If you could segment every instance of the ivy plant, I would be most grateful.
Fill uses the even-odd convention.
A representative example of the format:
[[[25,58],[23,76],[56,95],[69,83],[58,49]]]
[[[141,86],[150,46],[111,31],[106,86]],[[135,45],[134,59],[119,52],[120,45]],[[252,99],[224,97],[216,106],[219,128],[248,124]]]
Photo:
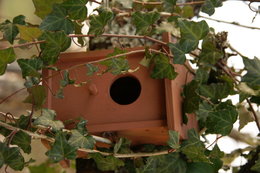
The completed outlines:
[[[23,153],[31,153],[31,138],[41,139],[49,144],[49,148],[46,154],[53,163],[71,160],[76,160],[78,151],[85,153],[90,163],[88,169],[92,170],[137,173],[170,173],[175,172],[182,173],[199,172],[212,173],[231,167],[227,160],[240,156],[247,159],[247,163],[235,169],[239,172],[260,171],[259,142],[257,138],[251,141],[251,146],[246,149],[235,150],[233,154],[224,154],[217,144],[217,140],[212,143],[207,143],[207,134],[215,134],[217,139],[230,134],[236,121],[240,121],[240,130],[249,122],[254,121],[260,132],[260,127],[257,109],[260,103],[260,60],[256,57],[247,57],[236,50],[227,42],[227,32],[216,33],[204,20],[197,22],[191,19],[197,16],[199,10],[211,16],[222,4],[221,0],[190,1],[162,0],[155,1],[117,0],[100,2],[95,0],[31,0],[35,8],[35,13],[41,20],[40,24],[29,23],[26,16],[20,15],[0,23],[1,41],[6,46],[0,46],[0,75],[7,73],[9,64],[17,62],[21,70],[21,74],[25,82],[23,88],[0,101],[0,105],[23,90],[27,90],[28,95],[24,102],[31,104],[31,109],[27,115],[13,115],[11,110],[5,113],[1,111],[0,132],[5,138],[0,143],[0,167],[9,167],[15,170],[22,170],[33,162],[24,158]],[[187,139],[181,139],[178,131],[169,130],[169,137],[164,146],[144,145],[140,147],[132,146],[130,141],[124,137],[114,141],[101,137],[94,136],[87,129],[87,120],[75,120],[74,127],[67,129],[67,123],[56,119],[55,110],[44,108],[47,97],[46,93],[50,88],[43,84],[50,76],[43,76],[42,70],[47,69],[56,71],[63,76],[57,93],[53,93],[53,97],[60,99],[64,98],[63,89],[69,86],[79,87],[85,83],[77,84],[70,77],[70,69],[83,67],[87,68],[86,76],[101,75],[108,73],[117,75],[134,72],[139,69],[133,69],[128,61],[128,55],[136,53],[125,49],[126,45],[120,44],[120,38],[132,40],[137,39],[144,49],[138,51],[146,55],[140,63],[148,68],[151,73],[150,77],[159,80],[165,79],[174,80],[179,75],[174,68],[181,66],[186,69],[194,76],[192,81],[182,86],[183,108],[183,124],[187,123],[189,114],[195,114],[199,125],[198,129],[189,129],[187,133]],[[60,69],[55,65],[60,59],[60,54],[70,48],[72,42],[80,46],[85,45],[85,36],[102,43],[102,38],[107,38],[111,42],[112,38],[118,38],[119,43],[111,54],[100,60],[81,64],[67,69]],[[242,57],[245,67],[241,71],[227,65],[228,58],[237,55]],[[134,29],[135,35],[121,34],[110,34],[115,26],[124,27],[130,25]],[[32,47],[36,47],[38,52],[29,59],[25,59],[17,54],[15,50],[22,48],[30,52]],[[162,32],[168,32],[175,42],[166,42],[161,38]],[[239,95],[240,104],[234,104],[227,98],[232,95]],[[103,142],[110,146],[104,149],[97,146],[95,142]],[[97,7],[90,15],[88,7],[96,3]],[[86,21],[89,29],[88,33],[81,32]],[[38,166],[32,166],[30,170],[35,172]],[[197,69],[191,69],[189,63],[193,64]],[[234,53],[227,52],[229,47]],[[41,112],[39,117],[35,112]],[[105,70],[99,68],[104,65]],[[155,44],[159,49],[154,49]],[[187,58],[188,54],[193,58]]]

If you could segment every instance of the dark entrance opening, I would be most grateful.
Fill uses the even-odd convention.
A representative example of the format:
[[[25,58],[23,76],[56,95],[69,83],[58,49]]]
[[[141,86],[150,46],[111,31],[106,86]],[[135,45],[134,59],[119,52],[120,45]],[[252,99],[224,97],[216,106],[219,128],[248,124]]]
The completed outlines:
[[[137,100],[140,95],[141,91],[141,85],[139,81],[135,78],[130,76],[125,76],[127,77],[121,77],[114,81],[110,89],[110,95],[113,100],[117,103],[121,105],[125,105],[130,104]]]

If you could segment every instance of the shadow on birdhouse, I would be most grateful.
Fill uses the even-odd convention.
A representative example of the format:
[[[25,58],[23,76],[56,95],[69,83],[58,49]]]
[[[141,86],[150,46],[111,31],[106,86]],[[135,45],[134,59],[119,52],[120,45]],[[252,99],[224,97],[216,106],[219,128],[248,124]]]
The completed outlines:
[[[162,79],[160,80],[151,78],[149,69],[139,64],[146,54],[140,51],[137,53],[128,55],[127,57],[131,69],[138,69],[136,71],[119,75],[114,75],[110,73],[106,73],[102,75],[98,75],[86,76],[87,68],[83,66],[69,70],[70,78],[74,79],[78,83],[87,81],[86,85],[79,87],[69,86],[64,89],[64,98],[60,99],[53,97],[50,89],[48,92],[47,107],[56,111],[59,119],[63,121],[79,117],[82,117],[88,121],[87,128],[93,134],[99,134],[105,132],[116,132],[116,135],[125,137],[131,140],[133,144],[142,144],[146,143],[161,144],[165,144],[168,139],[168,130],[172,129],[180,132],[181,138],[185,138],[187,129],[197,127],[196,118],[192,115],[189,116],[188,125],[182,124],[182,99],[181,94],[183,86],[192,79],[192,74],[189,73],[183,65],[174,65],[176,71],[178,75],[174,80]],[[74,53],[66,53],[62,54],[56,66],[60,69],[67,69],[73,66],[103,59],[114,50],[98,50],[96,51]],[[47,80],[47,85],[53,91],[57,91],[60,86],[60,82],[62,75],[54,75],[55,72],[51,70],[46,70],[43,72],[44,76],[54,76]],[[127,51],[134,51],[143,49],[145,48],[132,48]]]

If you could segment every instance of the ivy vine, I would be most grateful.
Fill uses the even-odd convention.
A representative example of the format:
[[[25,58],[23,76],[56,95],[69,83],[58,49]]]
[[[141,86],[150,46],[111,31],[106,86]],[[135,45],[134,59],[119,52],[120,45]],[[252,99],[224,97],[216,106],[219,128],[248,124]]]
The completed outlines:
[[[35,7],[35,14],[42,19],[40,25],[27,22],[26,17],[22,15],[17,16],[0,24],[0,30],[3,36],[0,42],[8,42],[6,47],[0,46],[0,75],[4,75],[9,64],[17,62],[21,70],[22,76],[25,80],[24,87],[0,101],[0,105],[23,90],[28,90],[28,95],[24,102],[31,104],[31,109],[27,115],[13,115],[11,110],[7,113],[1,112],[0,132],[5,138],[0,144],[0,167],[10,167],[15,170],[21,170],[31,164],[32,160],[25,160],[22,153],[31,153],[31,139],[40,139],[48,143],[49,149],[46,154],[53,163],[77,159],[77,152],[88,153],[87,158],[95,162],[93,168],[102,171],[109,171],[135,173],[168,173],[177,172],[182,173],[199,172],[212,173],[231,165],[224,161],[233,154],[226,154],[221,151],[217,144],[218,139],[231,133],[234,124],[239,118],[241,130],[249,121],[254,121],[260,132],[260,127],[257,112],[260,102],[260,60],[256,57],[252,59],[241,54],[228,43],[226,32],[217,33],[203,20],[199,22],[191,21],[192,17],[198,16],[198,9],[210,16],[215,12],[215,8],[222,6],[222,0],[189,1],[180,3],[175,0],[147,1],[127,0],[100,1],[90,0],[32,0]],[[175,80],[177,74],[173,64],[183,65],[194,75],[194,79],[183,87],[183,98],[184,124],[189,113],[195,113],[199,124],[199,131],[191,129],[187,133],[188,138],[180,141],[179,132],[170,130],[167,145],[163,146],[149,145],[143,145],[139,148],[131,146],[131,141],[125,138],[120,138],[116,142],[88,133],[86,120],[77,120],[74,128],[66,130],[66,123],[56,119],[55,110],[45,109],[44,105],[47,96],[46,91],[51,89],[41,84],[53,76],[43,76],[42,70],[49,69],[63,75],[59,89],[53,96],[62,99],[64,88],[70,85],[79,87],[85,83],[78,84],[70,76],[70,70],[81,67],[87,67],[87,75],[101,75],[105,73],[110,73],[117,75],[135,71],[128,63],[127,55],[143,52],[147,56],[139,63],[151,69],[151,78]],[[104,38],[121,38],[138,40],[146,48],[139,50],[128,51],[122,47],[116,47],[113,53],[108,55],[104,59],[81,64],[60,70],[54,65],[60,59],[60,54],[70,48],[72,41],[81,46],[87,44],[83,38],[99,39]],[[248,162],[240,167],[238,172],[253,171],[260,172],[259,141],[256,137],[250,148],[234,151],[233,155],[246,157]],[[128,22],[135,28],[135,35],[109,33],[113,28],[113,23]],[[228,58],[237,55],[241,56],[245,66],[241,71],[227,65]],[[15,53],[15,49],[24,48],[30,51],[33,45],[39,51],[29,59],[24,59]],[[175,41],[169,43],[162,41],[161,36],[162,32],[169,32]],[[208,134],[216,134],[216,141],[210,144],[205,140],[201,140]],[[96,12],[89,15],[86,4],[98,4]],[[234,105],[227,97],[231,95],[239,95],[239,104]],[[84,21],[88,22],[89,30],[86,35],[81,32]],[[111,146],[105,149],[95,146],[96,142],[101,142]],[[191,69],[187,62],[193,63],[197,70]],[[99,69],[99,64],[105,65],[106,71]],[[40,110],[41,115],[36,117],[34,112]],[[151,45],[158,45],[159,49],[154,49]],[[37,169],[30,166],[30,170]],[[233,53],[228,52],[228,47]],[[188,54],[193,58],[187,58]]]

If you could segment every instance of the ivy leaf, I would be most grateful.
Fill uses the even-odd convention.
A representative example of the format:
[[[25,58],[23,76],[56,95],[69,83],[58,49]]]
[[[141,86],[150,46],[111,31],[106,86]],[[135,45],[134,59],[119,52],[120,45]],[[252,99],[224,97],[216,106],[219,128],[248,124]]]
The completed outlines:
[[[88,135],[85,136],[82,134],[77,130],[72,130],[71,133],[72,133],[70,139],[69,137],[68,143],[72,146],[77,147],[75,148],[80,148],[93,149],[95,144],[95,140],[92,136]]]
[[[209,35],[203,40],[202,46],[202,50],[199,56],[199,63],[202,64],[202,63],[215,65],[217,62],[217,61],[223,57],[223,53],[217,47],[217,42],[215,36],[211,34],[207,34]]]
[[[209,157],[210,156],[212,158],[218,158],[219,159],[224,157],[224,152],[222,152],[219,148],[217,144],[216,144],[210,153]]]
[[[237,116],[238,114],[235,107],[229,102],[231,101],[226,101],[228,102],[223,102],[216,106],[215,111],[209,112],[208,117],[206,122],[207,132],[210,133],[225,135],[228,135],[231,131],[233,127],[233,125],[237,119]]]
[[[196,71],[195,80],[197,81],[201,84],[203,84],[207,83],[209,77],[209,73],[206,69],[200,68]]]
[[[40,29],[36,27],[32,27],[20,25],[15,25],[18,27],[20,35],[21,40],[22,39],[30,42],[33,41],[38,38],[42,35],[42,31]]]
[[[165,11],[168,12],[173,12],[174,10],[175,5],[176,7],[176,1],[178,0],[163,0],[163,6]]]
[[[186,60],[185,52],[186,53],[188,52],[188,49],[185,48],[187,47],[182,46],[181,43],[175,43],[177,44],[172,43],[168,43],[169,47],[173,53],[174,57],[173,58],[173,63],[176,64],[184,64]]]
[[[68,49],[70,47],[71,43],[71,39],[68,37],[67,36],[64,31],[60,31],[56,32],[44,32],[42,37],[41,38],[47,42],[40,45],[41,49],[45,49],[47,46],[47,49],[51,47],[55,47],[56,48],[61,50],[59,51],[64,51]]]
[[[187,173],[215,173],[214,169],[212,165],[212,164],[207,163],[203,162],[191,162],[193,163],[189,163],[187,169]]]
[[[196,112],[196,114],[198,118],[200,121],[200,122],[205,123],[209,115],[209,113],[213,111],[214,110],[213,106],[208,103],[207,101],[203,101],[202,103],[199,103],[199,108]]]
[[[28,125],[30,120],[30,116],[21,115],[17,121],[16,122],[16,126],[22,129],[26,129]]]
[[[42,125],[47,127],[51,127],[53,129],[51,130],[57,131],[64,128],[64,126],[62,122],[63,121],[55,120],[54,120],[56,116],[56,115],[55,111],[48,109],[44,109],[46,108],[42,109],[42,115],[37,118],[33,123],[35,125]]]
[[[4,32],[3,33],[3,37],[7,40],[12,44],[13,44],[14,39],[15,39],[19,32],[17,26],[15,24],[25,25],[25,16],[21,15],[17,16],[13,18],[13,22],[12,22],[8,20],[7,19],[4,23],[0,24],[0,31]]]
[[[199,22],[190,21],[178,19],[178,24],[180,28],[181,36],[180,44],[183,48],[184,46],[186,51],[185,53],[187,53],[192,50],[196,48],[199,42],[199,40],[203,39],[208,33],[209,31],[209,27],[205,21],[204,20]]]
[[[101,154],[97,153],[95,154],[89,154],[90,157],[94,159],[97,165],[97,168],[102,171],[110,171],[117,170],[119,167],[124,166],[124,162],[121,160],[112,156],[103,157]]]
[[[39,0],[32,0],[35,8],[35,14],[42,19],[43,19],[50,13],[51,13],[53,5],[56,3],[61,3],[65,0],[43,0],[45,1]]]
[[[126,58],[126,56],[119,56],[121,57],[113,58],[106,60],[100,62],[101,65],[105,65],[107,67],[106,72],[110,72],[115,75],[121,74],[122,72],[126,72],[128,71],[130,67]],[[120,48],[115,48],[113,53],[109,54],[108,57],[110,57],[126,53],[126,51],[124,50],[118,49]]]
[[[54,64],[58,60],[60,53],[60,49],[55,47],[48,46],[47,48],[46,46],[42,52],[41,56],[40,56],[45,66],[46,64],[46,66]]]
[[[66,87],[68,85],[76,83],[75,82],[75,80],[72,80],[70,79],[68,70],[66,70],[64,71],[63,80],[60,81],[61,88],[62,87]]]
[[[169,138],[168,142],[167,142],[170,147],[174,149],[178,149],[180,147],[179,142],[179,132],[171,130],[169,130]]]
[[[183,148],[182,146],[181,150],[187,157],[195,162],[205,162],[210,163],[210,162],[209,158],[205,155],[205,148],[204,144],[200,141],[200,138],[198,134],[194,129],[190,129],[189,131],[188,129],[188,140],[184,141],[183,144]]]
[[[28,90],[29,96],[23,101],[26,103],[30,103],[34,105],[36,109],[37,108],[41,108],[45,102],[46,98],[46,91],[44,86],[38,85],[36,86],[34,86],[31,88],[26,89]]]
[[[86,135],[88,133],[87,130],[86,126],[87,124],[87,120],[83,120],[85,119],[81,120],[81,121],[77,123],[76,128],[82,135]]]
[[[56,135],[54,144],[52,146],[51,150],[49,150],[46,154],[52,161],[56,163],[62,160],[72,160],[76,159],[76,147],[70,146],[66,139],[65,135],[61,132],[58,132]]]
[[[256,57],[253,59],[249,59],[245,57],[243,57],[243,63],[244,61],[245,68],[247,71],[246,76],[245,74],[242,78],[242,82],[246,82],[251,88],[256,89],[260,89],[260,60]]]
[[[0,142],[0,167],[4,165],[2,164],[5,164],[12,168],[13,169],[18,171],[19,170],[21,171],[24,167],[25,161],[24,163],[24,159],[20,152],[18,147],[9,147],[4,143]]]
[[[4,74],[8,64],[9,64],[15,61],[16,56],[15,55],[13,48],[10,48],[6,49],[0,50],[0,75],[3,75]]]
[[[26,76],[36,77],[40,77],[41,75],[38,71],[42,69],[43,67],[43,63],[41,59],[34,58],[32,59],[18,59],[17,61],[22,71],[23,78],[26,78]]]
[[[107,10],[101,9],[103,10],[99,10],[99,15],[91,15],[90,18],[90,25],[89,34],[93,34],[97,36],[102,34],[104,31],[105,26],[111,22],[114,17],[114,16],[113,12]]]
[[[211,16],[212,15],[214,14],[216,6],[217,7],[221,7],[222,5],[222,1],[220,0],[205,0],[207,1],[203,4],[202,9],[201,11],[205,13],[206,13]]]
[[[56,168],[58,167],[51,167],[54,166],[47,162],[43,163],[39,164],[41,165],[37,165],[29,166],[28,168],[30,171],[30,173],[56,173],[60,170]]]
[[[175,79],[178,73],[176,72],[172,64],[170,64],[168,57],[162,54],[157,54],[154,58],[154,63],[155,65],[151,74],[151,77],[157,79],[162,79],[167,78],[172,80]]]
[[[260,158],[256,161],[255,162],[255,163],[251,168],[250,170],[258,172],[260,171]]]
[[[93,64],[86,64],[87,70],[87,75],[90,76],[91,76],[99,70],[98,66],[94,66]]]
[[[114,149],[114,153],[131,153],[130,147],[131,143],[132,142],[125,138],[120,138],[118,142],[115,144]]]
[[[254,117],[252,115],[246,108],[244,105],[239,105],[237,111],[238,109],[239,119],[239,131],[244,127],[250,122],[253,122],[254,121]]]
[[[27,134],[21,131],[20,131],[16,133],[13,138],[11,142],[11,144],[13,144],[19,146],[25,153],[30,154],[31,152],[31,137]]]
[[[74,26],[73,22],[69,19],[67,17],[66,9],[61,6],[62,5],[55,4],[53,7],[53,11],[48,15],[47,15],[39,26],[41,30],[52,31],[63,31],[67,34],[71,34],[74,30]]]
[[[199,106],[200,98],[197,93],[198,88],[199,84],[197,81],[194,80],[192,81],[186,85],[185,85],[183,90],[184,98],[183,108],[185,113],[192,113],[199,109]]]
[[[133,13],[132,17],[133,23],[136,27],[136,32],[141,34],[144,35],[150,34],[153,30],[152,29],[152,25],[160,19],[160,14],[157,12],[149,12],[143,13],[145,12],[136,11],[138,12]]]
[[[172,153],[170,154],[158,156],[153,156],[148,158],[145,165],[141,168],[139,168],[137,169],[137,173],[159,173],[157,172],[164,173],[174,173],[172,172],[181,173],[186,173],[187,166],[185,161],[182,159],[178,153]]]
[[[61,5],[68,10],[68,13],[71,19],[78,20],[82,20],[82,21],[86,19],[87,17],[87,10],[86,3],[89,1],[87,0],[68,0],[66,1]]]
[[[199,94],[206,97],[210,98],[214,100],[222,99],[227,97],[229,95],[233,93],[233,86],[232,86],[228,83],[213,83],[209,85],[201,85],[199,88]]]

